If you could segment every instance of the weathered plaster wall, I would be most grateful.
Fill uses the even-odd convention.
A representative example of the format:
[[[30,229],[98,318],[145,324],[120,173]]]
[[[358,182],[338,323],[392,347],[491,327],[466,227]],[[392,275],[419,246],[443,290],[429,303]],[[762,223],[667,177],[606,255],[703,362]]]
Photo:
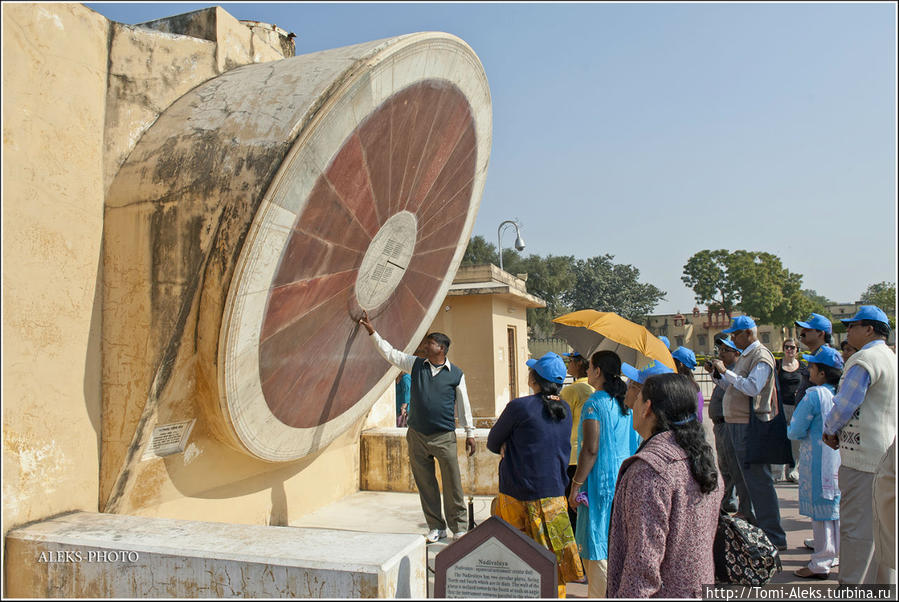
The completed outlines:
[[[3,4],[3,132],[4,136],[3,223],[4,232],[3,529],[71,510],[98,511],[101,432],[102,235],[104,226],[104,192],[120,164],[146,130],[173,101],[202,82],[218,75],[221,67],[281,58],[279,50],[257,42],[247,28],[219,8],[211,9],[214,35],[223,35],[223,43],[113,23],[80,4]],[[278,465],[254,461],[225,447],[199,421],[183,454],[142,462],[134,497],[119,511],[145,515],[278,525],[358,489],[360,421],[326,449],[302,462]],[[173,389],[184,395],[188,409],[197,390],[193,364],[188,360],[174,377]],[[134,330],[104,345],[128,345]],[[134,356],[137,364],[147,361],[149,348]],[[384,422],[383,412],[372,414],[372,425]],[[162,422],[179,416],[159,415]],[[236,47],[252,41],[253,49]],[[130,440],[132,432],[118,435]]]
[[[105,125],[104,190],[108,189],[118,170],[143,133],[170,104],[201,83],[234,68],[247,64],[279,60],[285,57],[280,50],[242,24],[220,7],[213,7],[135,26],[111,22],[109,54],[109,86],[107,96],[108,106]]]
[[[97,511],[97,498],[101,399],[100,384],[100,262],[103,213],[103,131],[107,76],[107,19],[79,4],[2,4],[3,13],[3,327],[3,532],[16,525],[69,510]]]

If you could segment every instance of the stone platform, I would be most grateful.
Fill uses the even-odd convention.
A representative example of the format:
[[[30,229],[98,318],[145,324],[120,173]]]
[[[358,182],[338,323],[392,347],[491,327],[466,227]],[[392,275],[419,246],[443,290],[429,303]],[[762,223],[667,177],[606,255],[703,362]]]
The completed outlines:
[[[420,536],[398,533],[375,533],[345,530],[228,524],[80,512],[64,515],[11,531],[6,538],[6,595],[10,597],[127,598],[261,597],[266,598],[423,598],[426,594],[426,564],[425,540]]]

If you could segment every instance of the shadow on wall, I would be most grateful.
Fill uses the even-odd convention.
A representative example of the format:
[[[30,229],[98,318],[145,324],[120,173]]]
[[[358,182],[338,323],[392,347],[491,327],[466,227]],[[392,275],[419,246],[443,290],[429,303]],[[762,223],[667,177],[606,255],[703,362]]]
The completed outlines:
[[[96,435],[98,470],[102,455],[102,351],[101,346],[102,330],[103,245],[101,241],[100,252],[98,258],[90,324],[84,364],[85,368],[83,386],[83,394],[87,413]],[[99,490],[96,496],[99,510]]]
[[[411,572],[410,561],[408,556],[402,558],[398,569],[397,580],[397,588],[395,598],[411,598],[411,587],[410,589]]]

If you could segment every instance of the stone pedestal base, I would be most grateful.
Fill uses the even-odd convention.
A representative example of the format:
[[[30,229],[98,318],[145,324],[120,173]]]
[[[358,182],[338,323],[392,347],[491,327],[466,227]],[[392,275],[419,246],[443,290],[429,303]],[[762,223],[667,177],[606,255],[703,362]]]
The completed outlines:
[[[372,491],[417,492],[411,471],[406,440],[406,428],[385,427],[363,430],[361,438],[361,490]],[[468,457],[465,447],[465,434],[463,429],[456,429],[457,451],[462,483],[465,495],[496,495],[498,491],[498,468],[500,456],[487,450],[486,445],[488,429],[475,429],[475,436],[477,450],[474,456]],[[437,465],[436,470],[439,482],[440,471]]]
[[[122,598],[266,597],[313,598],[425,598],[427,581],[425,540],[419,535],[374,533],[202,522],[93,513],[72,513],[11,531],[6,538],[6,595],[11,597]]]

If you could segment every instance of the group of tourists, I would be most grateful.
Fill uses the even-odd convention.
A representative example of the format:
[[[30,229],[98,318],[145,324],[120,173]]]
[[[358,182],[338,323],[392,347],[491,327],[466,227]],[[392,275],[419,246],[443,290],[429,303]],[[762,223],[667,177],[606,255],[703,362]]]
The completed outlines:
[[[801,340],[810,353],[797,358],[798,346],[791,338],[784,343],[784,358],[779,360],[757,339],[757,327],[749,316],[739,316],[715,339],[716,357],[704,365],[716,383],[708,408],[717,453],[713,452],[701,424],[704,399],[692,373],[698,364],[694,352],[681,346],[673,351],[676,372],[657,361],[639,370],[611,351],[596,351],[588,359],[577,353],[565,354],[568,361],[553,352],[527,361],[530,395],[510,401],[489,431],[486,448],[500,455],[499,490],[491,511],[555,554],[558,562],[560,598],[566,595],[565,583],[587,581],[588,597],[701,597],[703,586],[716,582],[712,551],[720,512],[732,513],[759,527],[778,550],[787,549],[775,485],[775,476],[799,482],[800,513],[812,519],[811,560],[796,576],[824,579],[838,565],[841,583],[895,583],[895,513],[896,357],[885,343],[891,332],[886,314],[875,306],[863,306],[847,321],[848,344],[839,352],[830,346],[831,322],[816,314],[798,324]],[[457,539],[466,533],[465,513],[455,445],[456,419],[465,430],[468,454],[474,454],[473,424],[463,373],[445,357],[451,343],[442,333],[430,333],[414,356],[402,353],[381,339],[364,314],[360,320],[383,357],[409,375],[412,403],[406,402],[410,462],[429,529],[429,542],[446,537],[447,526]],[[798,458],[775,466],[757,461],[753,424],[778,418],[787,422],[787,436],[798,443]],[[435,458],[442,474],[444,520],[434,469]]]
[[[811,519],[813,537],[803,543],[812,553],[808,563],[793,573],[799,578],[826,579],[837,566],[841,584],[896,584],[894,549],[896,401],[896,354],[885,344],[891,332],[887,315],[875,306],[861,306],[854,317],[842,321],[848,334],[839,351],[832,346],[832,323],[823,315],[812,313],[806,321],[795,321],[801,344],[809,352],[799,357],[800,345],[792,338],[783,342],[783,358],[777,361],[756,339],[754,322],[744,315],[735,319],[728,338],[716,338],[718,360],[708,367],[718,384],[710,402],[719,466],[725,483],[721,508],[758,526],[781,551],[787,548],[774,482],[782,479],[799,484],[799,513]],[[749,398],[755,415],[768,422],[782,412],[787,436],[793,444],[788,464],[749,463],[754,442],[749,428]],[[743,392],[747,398],[731,397],[728,405],[728,391]]]

